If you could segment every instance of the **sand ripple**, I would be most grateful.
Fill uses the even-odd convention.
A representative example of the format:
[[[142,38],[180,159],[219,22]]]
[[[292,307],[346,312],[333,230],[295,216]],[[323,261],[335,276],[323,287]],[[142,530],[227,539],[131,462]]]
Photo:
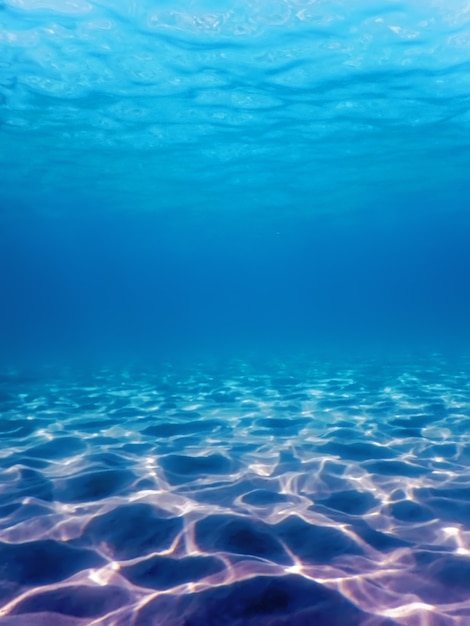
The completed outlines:
[[[28,378],[17,372],[5,372],[0,381],[0,607],[1,625],[71,626],[89,624],[105,626],[293,625],[340,626],[462,626],[470,621],[470,387],[464,363],[452,367],[436,355],[431,359],[383,365],[370,362],[342,364],[319,362],[202,364],[123,372],[101,371],[95,374],[46,372]]]

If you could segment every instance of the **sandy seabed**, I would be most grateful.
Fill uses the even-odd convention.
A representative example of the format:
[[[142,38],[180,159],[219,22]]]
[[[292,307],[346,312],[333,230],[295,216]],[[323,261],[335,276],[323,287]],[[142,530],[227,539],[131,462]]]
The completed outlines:
[[[159,626],[360,626],[464,626],[470,624],[470,384],[466,362],[451,367],[441,356],[427,359],[343,364],[300,360],[255,365],[239,361],[223,365],[207,364],[73,374],[48,370],[34,376],[15,371],[4,371],[0,381],[0,626]]]

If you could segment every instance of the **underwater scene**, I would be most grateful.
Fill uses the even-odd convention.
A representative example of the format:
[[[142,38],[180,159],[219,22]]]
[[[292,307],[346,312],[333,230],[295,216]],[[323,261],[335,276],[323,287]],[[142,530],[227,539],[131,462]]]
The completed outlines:
[[[0,626],[470,626],[470,2],[461,0],[0,0]]]

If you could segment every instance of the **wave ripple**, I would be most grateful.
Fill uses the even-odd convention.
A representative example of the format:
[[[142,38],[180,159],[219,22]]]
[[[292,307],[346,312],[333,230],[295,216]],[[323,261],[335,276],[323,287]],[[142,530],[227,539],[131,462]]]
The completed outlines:
[[[214,206],[239,212],[242,207],[280,210],[331,211],[333,207],[362,208],[367,197],[371,207],[382,206],[394,191],[399,198],[428,189],[430,180],[467,190],[468,156],[469,26],[467,0],[395,1],[356,0],[348,3],[341,0],[224,0],[222,7],[204,0],[166,3],[81,0],[3,0],[0,4],[0,166],[4,204],[33,211],[102,211],[104,206],[127,210],[175,210],[190,206],[198,212]]]

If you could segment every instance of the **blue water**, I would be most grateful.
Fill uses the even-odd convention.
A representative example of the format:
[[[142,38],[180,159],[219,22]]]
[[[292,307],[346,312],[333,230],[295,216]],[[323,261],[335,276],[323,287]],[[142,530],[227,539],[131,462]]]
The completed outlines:
[[[470,10],[467,0],[355,0],[253,0],[149,2],[145,0],[0,0],[0,626],[467,626],[470,622],[470,139]]]

